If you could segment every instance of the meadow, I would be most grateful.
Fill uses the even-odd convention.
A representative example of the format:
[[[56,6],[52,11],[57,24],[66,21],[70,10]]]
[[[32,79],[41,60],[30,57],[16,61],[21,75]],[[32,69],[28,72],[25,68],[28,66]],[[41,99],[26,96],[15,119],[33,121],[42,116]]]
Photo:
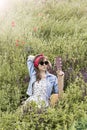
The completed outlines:
[[[6,11],[0,11],[0,130],[87,130],[87,0],[44,0],[39,2],[34,0],[29,2],[28,0],[14,0]],[[63,70],[65,73],[64,88],[64,92],[62,96],[58,102],[55,107],[50,107],[47,109],[41,108],[43,109],[38,109],[34,104],[30,104],[27,112],[22,114],[20,108],[22,105],[22,101],[27,99],[26,91],[29,83],[25,80],[28,73],[27,65],[26,63],[28,55],[35,55],[39,53],[44,53],[49,59],[53,66],[55,57],[60,56],[63,62]]]

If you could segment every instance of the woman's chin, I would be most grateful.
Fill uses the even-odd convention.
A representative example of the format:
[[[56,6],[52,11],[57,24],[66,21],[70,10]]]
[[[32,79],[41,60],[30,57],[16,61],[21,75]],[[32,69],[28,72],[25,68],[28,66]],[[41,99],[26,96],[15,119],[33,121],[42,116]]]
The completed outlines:
[[[43,68],[45,69],[42,69],[42,71],[46,71],[48,69]]]

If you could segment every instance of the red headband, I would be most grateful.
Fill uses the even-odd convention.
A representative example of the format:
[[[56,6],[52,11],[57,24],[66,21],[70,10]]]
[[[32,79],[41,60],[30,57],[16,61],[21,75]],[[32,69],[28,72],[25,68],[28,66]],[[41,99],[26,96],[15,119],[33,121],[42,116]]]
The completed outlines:
[[[38,67],[39,62],[41,58],[44,58],[44,55],[42,54],[38,56],[34,61],[34,67]]]

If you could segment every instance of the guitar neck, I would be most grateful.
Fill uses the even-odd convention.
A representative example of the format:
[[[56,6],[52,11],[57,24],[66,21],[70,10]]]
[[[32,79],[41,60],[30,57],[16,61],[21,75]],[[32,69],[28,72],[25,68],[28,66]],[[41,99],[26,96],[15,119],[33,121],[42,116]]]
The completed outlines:
[[[61,71],[60,70],[62,71],[62,61],[61,57],[56,57],[56,65],[57,71]]]

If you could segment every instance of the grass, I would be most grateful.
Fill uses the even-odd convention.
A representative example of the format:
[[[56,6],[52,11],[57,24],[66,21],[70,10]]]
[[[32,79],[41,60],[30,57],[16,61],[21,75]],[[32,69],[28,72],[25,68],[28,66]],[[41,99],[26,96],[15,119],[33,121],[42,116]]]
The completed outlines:
[[[87,1],[76,0],[67,0],[63,1],[57,0],[49,0],[41,2],[35,1],[23,1],[13,1],[9,8],[10,9],[0,13],[0,65],[1,63],[0,70],[0,126],[1,130],[28,130],[30,129],[35,130],[39,129],[44,130],[52,130],[53,128],[56,130],[86,130],[87,128],[87,83],[85,83],[80,72],[85,69],[85,72],[87,72]],[[29,84],[24,82],[24,79],[28,73],[26,62],[28,55],[35,55],[39,53],[43,53],[48,56],[53,65],[55,56],[61,56],[63,61],[63,70],[65,73],[65,91],[62,98],[54,108],[50,108],[46,110],[42,109],[43,110],[39,110],[33,105],[35,104],[30,104],[28,112],[23,115],[20,113],[21,101],[23,98],[27,98],[26,91]]]

